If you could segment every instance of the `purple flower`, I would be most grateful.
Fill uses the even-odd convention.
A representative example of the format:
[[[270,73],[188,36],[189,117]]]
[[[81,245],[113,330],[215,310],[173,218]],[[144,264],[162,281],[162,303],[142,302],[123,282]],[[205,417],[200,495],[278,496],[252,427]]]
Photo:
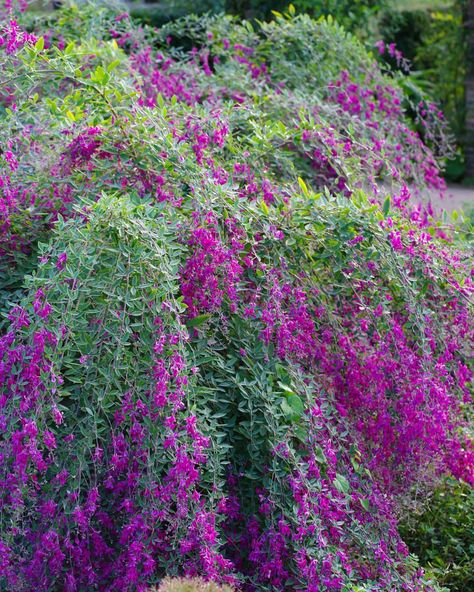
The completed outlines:
[[[68,253],[64,252],[59,255],[56,263],[56,267],[58,270],[62,270],[64,268],[67,261],[67,254]]]

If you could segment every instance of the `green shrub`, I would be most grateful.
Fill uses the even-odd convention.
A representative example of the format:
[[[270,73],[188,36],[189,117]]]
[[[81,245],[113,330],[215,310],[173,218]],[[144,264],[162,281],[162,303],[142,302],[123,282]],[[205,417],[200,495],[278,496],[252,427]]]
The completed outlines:
[[[380,14],[387,8],[388,0],[295,0],[293,4],[298,12],[305,12],[316,18],[331,15],[338,23],[356,34],[359,38],[366,39],[373,39],[377,26],[377,22]]]
[[[404,520],[399,528],[404,539],[408,544],[411,551],[417,554],[423,566],[443,585],[447,586],[451,592],[463,592],[474,589],[474,490],[465,484],[450,479],[425,502],[421,510],[413,513]]]
[[[291,2],[287,0],[203,0],[196,2],[189,0],[166,0],[162,2],[153,1],[146,3],[141,2],[131,3],[131,15],[147,24],[160,25],[173,19],[191,14],[214,13],[226,12],[248,19],[271,19],[273,11],[285,11],[291,3],[298,13],[306,13],[316,18],[331,15],[335,20],[349,29],[358,32],[363,38],[367,37],[369,32],[373,33],[377,16],[387,5],[387,0],[295,0]]]
[[[464,60],[465,50],[462,21],[462,0],[456,0],[448,5],[434,9],[430,7],[400,10],[395,6],[382,15],[380,23],[381,34],[386,43],[395,42],[398,48],[412,63],[417,81],[441,107],[458,141],[462,140],[464,121],[464,83],[465,67]]]
[[[165,2],[155,2],[146,3],[140,2],[132,3],[130,7],[130,15],[136,20],[151,26],[160,26],[169,21],[192,14],[200,14],[208,12],[213,13],[223,12],[225,8],[225,0],[201,0],[198,2],[191,0],[169,0]]]

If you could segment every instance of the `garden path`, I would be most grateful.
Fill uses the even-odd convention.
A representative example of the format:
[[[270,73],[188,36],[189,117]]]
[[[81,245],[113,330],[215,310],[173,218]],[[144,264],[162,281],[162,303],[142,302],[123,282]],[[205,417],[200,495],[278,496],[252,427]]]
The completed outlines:
[[[458,210],[462,209],[467,212],[468,211],[474,209],[474,187],[467,187],[460,185],[449,185],[445,198],[441,198],[433,193],[432,197],[433,201],[448,211]]]

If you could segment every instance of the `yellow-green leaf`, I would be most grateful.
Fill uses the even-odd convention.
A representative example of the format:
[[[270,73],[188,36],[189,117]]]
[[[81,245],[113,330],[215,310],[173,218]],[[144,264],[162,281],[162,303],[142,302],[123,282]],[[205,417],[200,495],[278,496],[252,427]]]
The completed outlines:
[[[43,37],[39,37],[36,42],[34,46],[37,51],[42,51],[44,48],[44,39]]]
[[[298,177],[298,181],[299,185],[303,192],[305,196],[309,197],[309,191],[305,182],[301,177]]]

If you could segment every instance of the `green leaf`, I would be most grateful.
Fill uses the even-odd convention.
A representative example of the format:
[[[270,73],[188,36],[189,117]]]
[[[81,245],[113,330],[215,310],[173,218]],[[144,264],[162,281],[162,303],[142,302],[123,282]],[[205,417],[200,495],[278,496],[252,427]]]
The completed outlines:
[[[326,458],[321,447],[320,446],[316,446],[314,451],[314,455],[317,461],[321,463],[326,463]]]
[[[298,177],[298,181],[299,185],[303,192],[306,197],[309,197],[309,191],[305,182],[301,177]]]
[[[186,322],[186,326],[189,328],[193,328],[197,327],[201,325],[209,319],[212,315],[210,314],[203,314],[195,317],[194,317]]]
[[[294,412],[292,408],[287,401],[287,399],[283,399],[285,400],[282,400],[281,405],[282,410],[285,415],[289,420],[293,420],[294,416]]]
[[[287,401],[293,412],[296,416],[301,417],[304,411],[304,406],[303,402],[299,396],[294,394],[287,397]]]
[[[387,216],[390,210],[391,200],[390,196],[387,196],[387,197],[384,202],[382,207],[382,211],[385,217],[386,216]]]
[[[115,69],[121,62],[122,61],[118,59],[116,60],[115,60],[108,65],[107,70],[109,73]]]
[[[370,507],[370,503],[368,499],[361,499],[359,500],[363,508],[367,511],[369,511]]]
[[[360,468],[360,464],[354,459],[351,458],[351,463],[355,471],[358,472]]]
[[[275,367],[279,379],[286,384],[290,384],[291,380],[291,379],[286,368],[282,365],[276,362]]]
[[[37,51],[42,51],[44,48],[44,39],[43,37],[39,37],[34,46]]]
[[[288,386],[287,384],[283,383],[280,381],[277,382],[278,386],[284,391],[285,395],[286,396],[290,395],[294,395],[294,393],[293,389]]]
[[[336,489],[342,493],[348,493],[350,489],[350,485],[347,479],[342,475],[337,473],[333,483]]]
[[[93,82],[96,82],[102,85],[105,85],[108,81],[110,77],[109,75],[100,64],[91,75],[90,77]]]
[[[308,435],[308,431],[305,427],[301,426],[297,426],[294,430],[295,436],[300,442],[304,443],[307,441]]]

